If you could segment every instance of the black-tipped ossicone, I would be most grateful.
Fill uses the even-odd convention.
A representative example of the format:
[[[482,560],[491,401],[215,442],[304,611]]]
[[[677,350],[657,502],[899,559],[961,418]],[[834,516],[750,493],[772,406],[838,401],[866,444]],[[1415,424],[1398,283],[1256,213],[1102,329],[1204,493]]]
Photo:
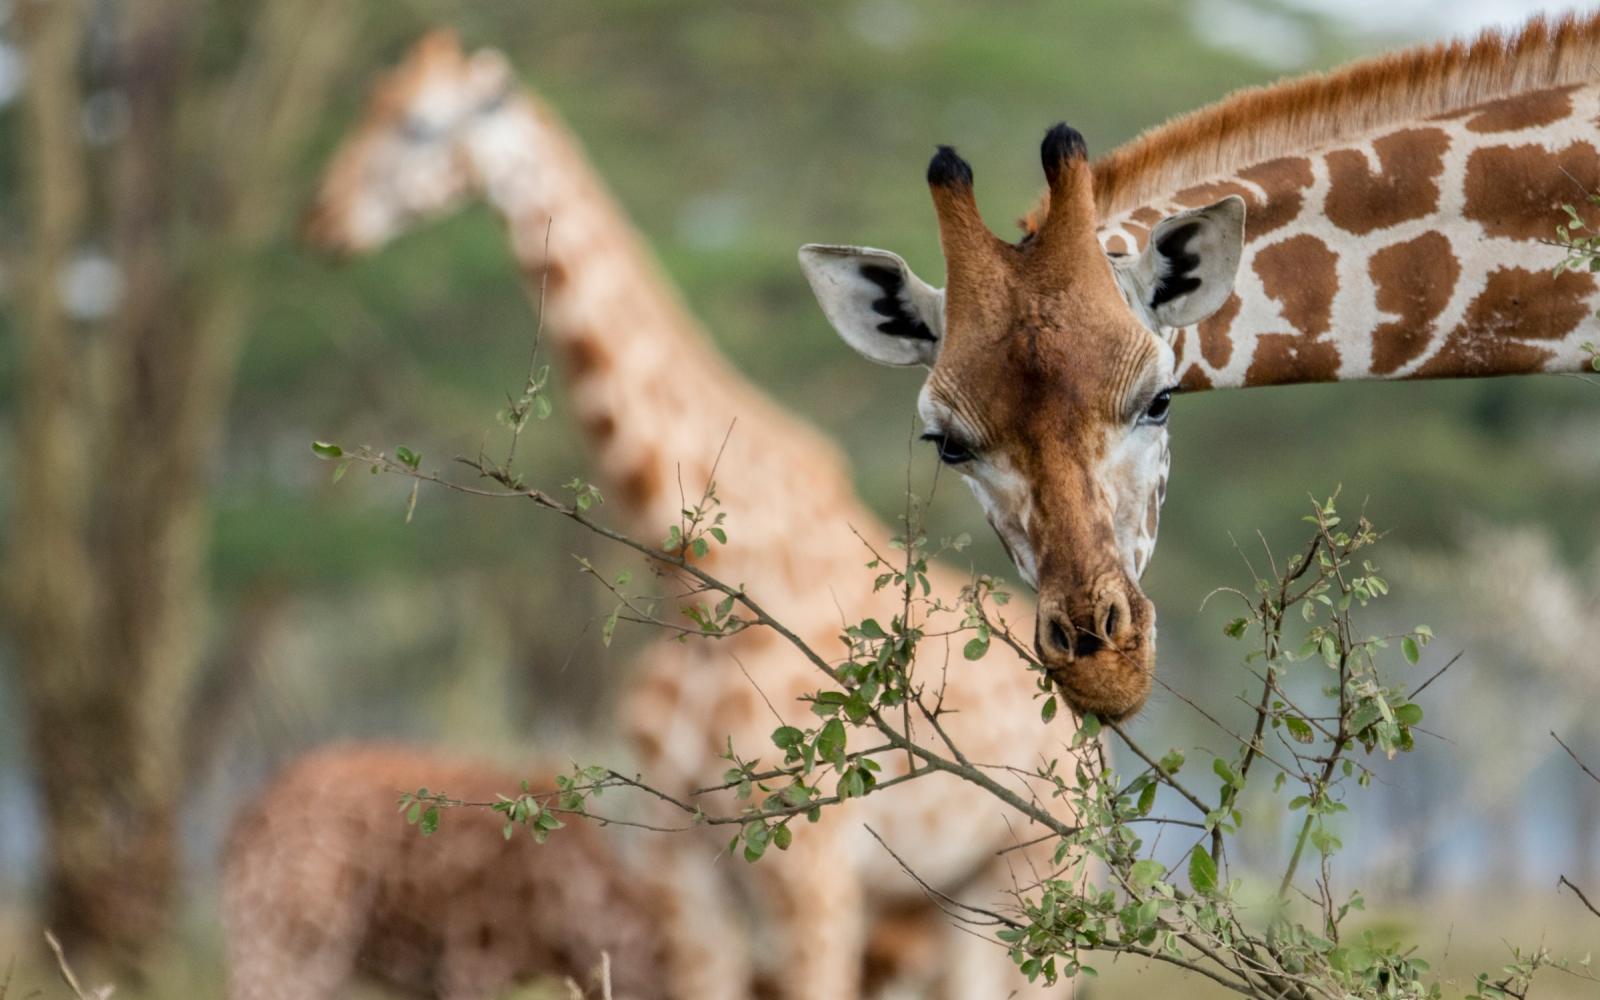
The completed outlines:
[[[1065,162],[1072,160],[1087,159],[1087,147],[1082,134],[1064,122],[1060,122],[1048,130],[1041,144],[1041,162],[1048,181],[1054,186],[1061,166]]]
[[[929,163],[927,171],[927,183],[932,186],[972,186],[973,174],[971,166],[950,146],[940,145]]]

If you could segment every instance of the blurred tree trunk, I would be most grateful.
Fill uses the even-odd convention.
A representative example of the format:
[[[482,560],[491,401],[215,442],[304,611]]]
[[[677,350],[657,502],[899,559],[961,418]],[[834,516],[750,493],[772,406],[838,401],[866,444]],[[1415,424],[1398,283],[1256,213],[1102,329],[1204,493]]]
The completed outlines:
[[[71,948],[134,976],[169,926],[177,871],[176,819],[184,788],[184,733],[204,641],[206,552],[210,528],[209,486],[244,333],[252,255],[282,229],[292,193],[285,182],[345,54],[354,20],[351,5],[292,0],[228,4],[165,0],[90,7],[82,0],[27,0],[19,5],[29,76],[22,155],[28,183],[29,298],[20,323],[18,456],[21,482],[11,534],[9,594],[47,833],[45,920]],[[110,244],[127,294],[103,325],[81,325],[65,313],[58,290],[61,268],[91,231]],[[90,28],[97,46],[113,40],[106,83],[125,102],[130,122],[102,172],[82,147],[82,82]],[[222,19],[245,40],[221,68],[207,31]]]

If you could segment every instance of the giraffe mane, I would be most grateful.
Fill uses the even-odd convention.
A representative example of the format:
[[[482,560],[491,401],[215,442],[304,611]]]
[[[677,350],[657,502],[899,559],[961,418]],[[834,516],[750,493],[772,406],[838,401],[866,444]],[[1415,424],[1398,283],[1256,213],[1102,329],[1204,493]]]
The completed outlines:
[[[1489,101],[1600,78],[1600,13],[1568,14],[1554,20],[1538,15],[1517,31],[1487,30],[1474,39],[1424,44],[1358,61],[1340,68],[1237,91],[1213,104],[1158,125],[1094,162],[1096,208],[1102,221],[1184,188],[1231,173],[1239,168],[1370,133],[1384,126],[1442,115]],[[1042,201],[1023,221],[1024,231],[1034,233],[1047,207]]]

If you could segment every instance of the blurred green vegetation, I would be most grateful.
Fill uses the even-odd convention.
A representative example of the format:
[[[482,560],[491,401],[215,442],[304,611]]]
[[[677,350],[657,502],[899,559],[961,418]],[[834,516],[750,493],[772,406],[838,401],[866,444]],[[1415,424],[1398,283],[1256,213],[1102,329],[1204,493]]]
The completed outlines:
[[[794,250],[808,240],[893,248],[935,283],[943,272],[921,172],[934,142],[955,143],[974,164],[985,215],[999,221],[1025,211],[1041,184],[1035,148],[1046,126],[1065,118],[1100,152],[1171,115],[1272,75],[1262,65],[1197,43],[1181,0],[999,0],[989,3],[888,0],[584,0],[541,4],[367,0],[371,22],[296,176],[308,199],[323,160],[361,113],[366,83],[430,24],[454,23],[469,44],[504,48],[523,78],[559,109],[717,343],[751,379],[845,445],[863,495],[889,520],[898,512],[919,373],[865,365],[827,327],[799,273]],[[417,447],[430,465],[476,449],[506,391],[519,384],[534,319],[497,221],[481,206],[409,236],[376,257],[336,266],[283,239],[255,263],[260,286],[216,485],[211,643],[223,646],[239,607],[265,587],[290,596],[285,632],[214,788],[195,807],[195,863],[203,877],[225,811],[271,760],[334,735],[407,735],[492,748],[604,746],[605,697],[624,679],[631,638],[602,650],[594,628],[606,605],[578,576],[570,553],[627,562],[564,524],[520,507],[424,493],[414,524],[403,524],[404,492],[395,482],[352,475],[335,486],[308,447],[313,438]],[[1234,671],[1215,679],[1237,650],[1218,639],[1228,612],[1196,609],[1211,587],[1240,578],[1236,548],[1262,527],[1279,550],[1296,538],[1305,496],[1339,487],[1407,547],[1451,546],[1466,518],[1542,523],[1575,555],[1594,550],[1600,483],[1592,430],[1600,395],[1574,380],[1544,378],[1452,383],[1317,386],[1183,397],[1172,419],[1174,466],[1158,552],[1145,583],[1160,610],[1163,678],[1224,719],[1237,717]],[[970,498],[946,476],[932,509],[932,535],[971,531],[973,563],[1005,577],[1013,573]],[[524,466],[550,486],[589,470],[559,395],[556,415],[526,440]],[[1173,744],[1215,740],[1179,702],[1160,695],[1138,724]],[[1320,66],[1343,61],[1361,47],[1320,22],[1302,17]],[[11,420],[11,354],[0,317],[0,420]],[[27,883],[24,846],[0,852],[0,885]],[[0,738],[0,771],[24,768],[18,739]],[[10,156],[0,156],[0,189],[16,190]],[[15,137],[14,111],[0,112],[0,145]],[[918,481],[930,481],[933,457],[915,451]]]

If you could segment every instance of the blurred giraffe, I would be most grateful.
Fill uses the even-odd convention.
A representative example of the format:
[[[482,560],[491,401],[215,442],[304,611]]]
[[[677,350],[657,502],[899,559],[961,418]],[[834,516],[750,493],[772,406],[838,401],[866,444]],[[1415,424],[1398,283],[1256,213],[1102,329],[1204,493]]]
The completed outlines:
[[[449,811],[438,835],[428,840],[397,815],[398,793],[428,786],[476,802],[518,789],[518,775],[495,765],[397,746],[355,744],[325,748],[298,759],[236,815],[224,852],[223,917],[230,1000],[330,1000],[359,975],[416,996],[453,1000],[481,1000],[539,976],[570,978],[598,998],[596,971],[607,960],[614,997],[659,1000],[666,996],[659,976],[660,938],[649,895],[631,880],[606,835],[593,823],[573,820],[541,846],[520,828],[507,839],[500,815],[473,808]],[[529,779],[534,790],[554,789],[553,768]]]
[[[364,119],[334,156],[307,224],[309,239],[338,253],[370,253],[415,224],[482,194],[502,217],[531,294],[544,289],[544,332],[563,363],[576,416],[607,488],[608,505],[630,530],[651,538],[680,517],[679,481],[698,493],[733,425],[716,476],[731,539],[711,555],[711,571],[741,583],[816,649],[838,654],[841,619],[898,614],[898,595],[874,592],[860,535],[882,549],[890,532],[856,497],[845,463],[830,442],[764,397],[720,357],[678,299],[556,115],[516,81],[498,51],[463,52],[452,34],[436,31],[377,84]],[[663,882],[670,991],[679,998],[742,998],[759,977],[777,997],[849,999],[862,994],[860,963],[869,924],[921,897],[917,886],[864,830],[870,824],[918,875],[940,890],[986,905],[1049,866],[1036,847],[999,853],[1038,834],[982,790],[946,775],[931,775],[828,811],[820,824],[799,828],[792,847],[751,865],[718,856],[726,838],[664,837],[651,840],[652,870]],[[744,755],[774,759],[769,734],[780,721],[804,726],[810,714],[798,698],[819,686],[816,670],[767,630],[751,630],[716,644],[661,643],[648,651],[623,700],[622,727],[646,778],[680,793],[722,781],[727,740]],[[968,663],[942,639],[927,639],[920,651],[925,672],[945,671],[946,727],[971,760],[998,767],[1021,793],[1041,761],[1069,757],[1070,725],[1038,723],[1037,685],[1015,655],[998,647],[981,663]],[[944,941],[929,951],[937,994],[954,998],[1047,995],[1020,975],[1002,949],[979,935],[943,926]],[[935,592],[952,602],[966,577],[940,565],[931,572]],[[881,755],[882,780],[905,773],[905,755]]]

